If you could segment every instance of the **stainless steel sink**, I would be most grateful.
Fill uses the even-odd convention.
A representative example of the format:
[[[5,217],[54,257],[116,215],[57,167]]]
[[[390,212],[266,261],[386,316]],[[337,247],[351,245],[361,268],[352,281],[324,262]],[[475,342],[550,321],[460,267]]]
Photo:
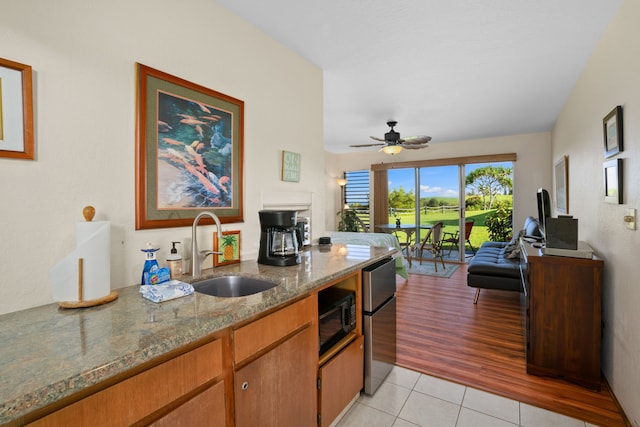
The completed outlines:
[[[213,296],[224,297],[238,297],[250,295],[263,292],[278,285],[276,283],[265,280],[242,276],[221,276],[196,282],[192,284],[196,292],[202,293]]]

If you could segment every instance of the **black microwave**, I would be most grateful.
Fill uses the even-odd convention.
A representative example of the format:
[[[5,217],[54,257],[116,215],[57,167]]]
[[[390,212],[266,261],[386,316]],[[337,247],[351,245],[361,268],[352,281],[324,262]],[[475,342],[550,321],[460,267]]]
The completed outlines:
[[[324,353],[356,327],[356,311],[355,292],[333,287],[318,292],[318,303],[319,319],[318,323],[319,333],[319,347],[320,355]]]

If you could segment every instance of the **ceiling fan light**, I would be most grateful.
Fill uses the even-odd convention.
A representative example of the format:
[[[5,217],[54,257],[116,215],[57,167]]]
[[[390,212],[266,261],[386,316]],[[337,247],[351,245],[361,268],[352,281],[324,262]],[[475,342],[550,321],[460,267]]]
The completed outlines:
[[[402,150],[402,146],[398,145],[387,145],[383,147],[382,150],[385,154],[391,154],[391,155],[400,153]]]

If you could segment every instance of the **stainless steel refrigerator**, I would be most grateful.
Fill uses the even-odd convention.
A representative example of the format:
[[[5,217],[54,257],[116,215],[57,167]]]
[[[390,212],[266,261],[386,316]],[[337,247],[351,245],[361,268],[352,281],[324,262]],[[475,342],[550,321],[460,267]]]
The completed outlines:
[[[365,342],[364,385],[364,393],[372,396],[396,363],[396,300],[395,296],[396,284],[395,260],[390,258],[374,264],[363,269],[362,293],[363,297],[363,321]]]

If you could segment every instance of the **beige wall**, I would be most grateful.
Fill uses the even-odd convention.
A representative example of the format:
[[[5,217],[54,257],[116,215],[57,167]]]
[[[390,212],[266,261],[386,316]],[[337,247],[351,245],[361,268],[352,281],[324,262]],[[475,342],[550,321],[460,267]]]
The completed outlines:
[[[313,219],[315,237],[333,227],[340,194],[334,180],[342,171],[366,168],[373,162],[515,152],[519,155],[514,177],[516,223],[535,210],[535,189],[541,186],[551,188],[553,162],[565,155],[569,156],[570,213],[580,219],[580,238],[591,243],[606,262],[604,286],[604,372],[629,417],[640,421],[640,313],[639,264],[633,255],[640,244],[638,231],[625,230],[622,221],[625,207],[638,208],[640,168],[638,164],[640,129],[637,119],[640,109],[637,77],[640,73],[639,30],[634,21],[640,14],[638,1],[626,0],[591,59],[565,107],[552,134],[553,152],[548,133],[439,144],[434,142],[429,149],[390,158],[374,152],[338,155],[322,152],[322,72],[209,0],[172,1],[162,0],[91,2],[79,0],[42,1],[22,0],[3,4],[0,19],[2,57],[33,66],[36,134],[36,161],[0,159],[0,244],[4,245],[0,268],[0,314],[52,302],[47,271],[75,247],[74,223],[81,219],[80,209],[89,203],[97,207],[97,219],[112,221],[112,289],[135,284],[139,279],[143,258],[140,250],[149,240],[162,247],[159,258],[164,259],[172,240],[189,241],[189,228],[134,231],[134,158],[135,62],[140,62],[245,101],[245,223],[223,225],[224,229],[242,230],[242,258],[256,257],[259,229],[257,214],[263,192],[307,191],[313,194]],[[625,151],[619,156],[625,159],[625,204],[619,206],[602,203],[602,154],[601,118],[619,103],[625,107]],[[283,183],[279,178],[282,149],[302,153],[301,183]],[[213,227],[208,227],[200,234],[203,248],[210,244]]]
[[[364,150],[358,153],[340,154],[325,153],[326,206],[325,213],[327,230],[335,230],[337,226],[336,215],[339,209],[340,190],[335,181],[344,171],[370,169],[371,164],[445,158],[508,153],[516,153],[518,159],[514,165],[514,224],[522,224],[525,218],[530,215],[537,216],[536,192],[539,187],[551,189],[551,150],[550,133],[531,134],[443,143],[432,142],[429,148],[411,151],[405,150],[398,155],[390,156],[374,150]]]
[[[322,120],[322,71],[209,0],[172,1],[157,0],[90,2],[79,0],[42,1],[26,0],[4,3],[0,15],[1,57],[33,66],[36,145],[36,161],[24,161],[0,158],[0,243],[4,246],[0,263],[0,314],[52,302],[48,270],[75,247],[75,222],[82,220],[81,208],[89,203],[97,208],[96,220],[112,221],[111,280],[112,289],[139,283],[144,257],[140,251],[149,241],[161,247],[158,258],[164,261],[173,240],[190,241],[190,228],[159,229],[140,231],[134,230],[135,61],[245,101],[245,223],[223,225],[223,229],[241,230],[242,258],[255,259],[259,238],[258,214],[263,192],[303,191],[312,193],[314,206],[323,206],[324,187],[319,178],[323,173]],[[302,174],[300,183],[280,182],[280,158],[282,149],[302,153]],[[200,234],[201,248],[211,247],[213,227],[208,226]],[[313,212],[313,222],[323,223],[325,215],[320,207]]]
[[[640,309],[640,265],[637,254],[640,247],[640,232],[626,229],[623,219],[627,208],[639,209],[640,201],[640,123],[637,118],[640,114],[640,94],[638,80],[640,73],[640,27],[636,24],[640,13],[640,2],[633,0],[625,0],[590,59],[559,117],[552,133],[553,149],[553,160],[557,161],[564,155],[569,155],[569,169],[570,213],[579,219],[579,238],[590,243],[605,262],[603,286],[603,318],[604,322],[603,371],[613,390],[629,418],[640,423]],[[602,118],[618,104],[624,107],[624,151],[615,157],[624,159],[624,205],[603,203],[603,179],[602,175],[603,145]]]

